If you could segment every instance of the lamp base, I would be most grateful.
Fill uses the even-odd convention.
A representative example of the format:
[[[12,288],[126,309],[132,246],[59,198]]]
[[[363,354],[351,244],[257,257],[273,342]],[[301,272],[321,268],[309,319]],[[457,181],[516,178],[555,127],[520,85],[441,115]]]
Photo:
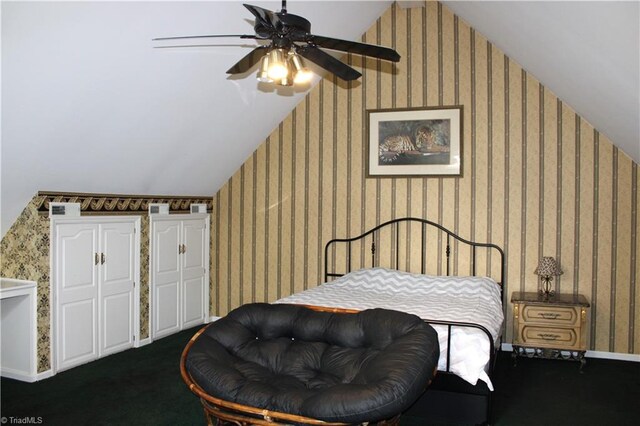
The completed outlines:
[[[542,280],[543,284],[543,288],[539,290],[539,294],[544,296],[545,299],[547,299],[554,296],[555,295],[555,291],[551,286],[552,277],[543,277]]]

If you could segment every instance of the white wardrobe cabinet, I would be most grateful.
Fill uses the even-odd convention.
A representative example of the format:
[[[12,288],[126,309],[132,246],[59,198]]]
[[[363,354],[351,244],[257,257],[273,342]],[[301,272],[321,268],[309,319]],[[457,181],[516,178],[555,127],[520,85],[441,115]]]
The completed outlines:
[[[139,277],[140,242],[139,237],[140,219],[127,217],[108,218],[104,217],[61,219],[52,220],[52,271],[54,295],[54,351],[56,370],[61,371],[134,346],[135,338],[139,330],[135,325],[138,321],[139,291],[136,287]]]
[[[209,214],[187,214],[185,215],[151,215],[150,279],[151,285],[151,338],[157,339],[208,321],[209,315]]]

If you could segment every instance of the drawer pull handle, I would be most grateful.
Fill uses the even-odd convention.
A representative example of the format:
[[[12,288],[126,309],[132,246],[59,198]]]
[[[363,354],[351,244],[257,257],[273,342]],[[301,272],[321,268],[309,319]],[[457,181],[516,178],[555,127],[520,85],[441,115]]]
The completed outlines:
[[[561,315],[558,313],[540,312],[539,311],[538,315],[545,319],[555,319],[559,317]]]
[[[544,333],[540,333],[539,332],[538,337],[544,340],[556,340],[561,337],[560,336],[556,334]]]

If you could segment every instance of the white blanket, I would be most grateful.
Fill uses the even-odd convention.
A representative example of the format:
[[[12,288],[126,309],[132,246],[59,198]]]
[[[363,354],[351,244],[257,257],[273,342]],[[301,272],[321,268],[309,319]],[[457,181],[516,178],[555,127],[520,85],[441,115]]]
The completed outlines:
[[[277,300],[275,303],[303,304],[361,310],[373,308],[386,308],[415,314],[425,320],[433,320],[466,322],[482,325],[490,332],[494,339],[493,345],[498,343],[504,320],[499,286],[493,279],[482,277],[461,277],[431,276],[415,274],[382,268],[358,269],[331,282],[322,284],[317,287]],[[494,390],[486,371],[490,357],[488,339],[485,333],[477,328],[463,327],[453,327],[451,340],[452,346],[450,362],[450,371],[473,385],[480,379],[486,382],[490,390]],[[438,369],[442,371],[446,370],[447,326],[433,324],[438,334],[441,354]]]

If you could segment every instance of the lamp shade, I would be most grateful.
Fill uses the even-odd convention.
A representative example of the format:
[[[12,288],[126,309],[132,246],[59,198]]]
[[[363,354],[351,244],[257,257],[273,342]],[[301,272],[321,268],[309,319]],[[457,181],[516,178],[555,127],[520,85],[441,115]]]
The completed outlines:
[[[274,81],[269,77],[268,73],[269,63],[269,55],[265,55],[261,60],[260,65],[257,76],[258,81],[266,83],[270,83]]]
[[[545,256],[540,260],[538,265],[534,272],[535,274],[544,277],[560,276],[563,272],[558,266],[556,261],[553,257],[549,257]]]
[[[294,83],[299,84],[305,84],[311,81],[313,75],[311,71],[305,67],[300,57],[295,53],[291,53],[290,58],[294,71]]]

